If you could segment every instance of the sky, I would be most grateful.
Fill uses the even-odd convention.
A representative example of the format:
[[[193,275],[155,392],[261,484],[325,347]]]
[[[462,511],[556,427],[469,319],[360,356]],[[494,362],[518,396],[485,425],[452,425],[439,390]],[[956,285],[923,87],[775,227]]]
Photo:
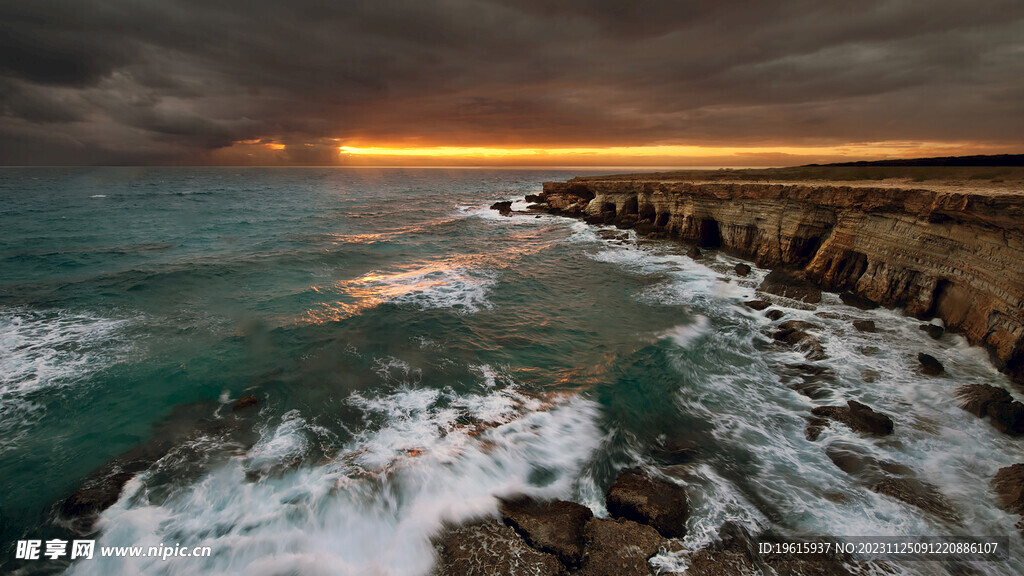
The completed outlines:
[[[1024,152],[1024,3],[1019,0],[796,0],[781,2],[766,0],[371,0],[0,0],[0,165],[156,164],[301,165],[556,165],[759,166],[860,159]]]

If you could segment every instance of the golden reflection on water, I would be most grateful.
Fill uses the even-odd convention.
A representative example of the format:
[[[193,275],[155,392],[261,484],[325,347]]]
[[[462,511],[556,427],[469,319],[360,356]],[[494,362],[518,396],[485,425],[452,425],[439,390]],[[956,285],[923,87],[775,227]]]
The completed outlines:
[[[487,285],[494,281],[499,270],[506,268],[524,255],[541,251],[549,243],[539,240],[536,231],[525,231],[521,234],[513,234],[503,246],[501,256],[486,254],[468,254],[398,266],[389,270],[374,270],[352,279],[337,280],[326,285],[312,285],[309,290],[325,296],[325,300],[305,311],[295,322],[302,324],[319,324],[344,320],[384,303],[410,296],[435,292],[435,298],[451,300],[450,304],[438,307],[458,308],[467,306],[466,298],[473,299],[467,292],[485,290]],[[339,234],[327,235],[338,244],[369,244],[388,240],[396,236],[419,231],[438,222],[375,233],[347,235]],[[437,295],[437,291],[443,291],[450,287],[449,293]]]

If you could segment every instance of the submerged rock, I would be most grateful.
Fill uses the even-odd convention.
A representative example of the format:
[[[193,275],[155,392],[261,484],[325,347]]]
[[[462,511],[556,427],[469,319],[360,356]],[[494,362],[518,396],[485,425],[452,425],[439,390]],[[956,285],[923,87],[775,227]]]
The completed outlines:
[[[491,521],[449,528],[433,540],[437,554],[437,562],[433,576],[493,576],[497,575],[520,576],[547,576],[564,575],[567,571],[554,555],[538,551],[532,548],[510,527]]]
[[[594,518],[587,522],[584,529],[585,553],[582,568],[579,573],[584,576],[627,576],[652,574],[647,561],[668,544],[655,529],[623,518],[616,519]]]
[[[257,405],[258,400],[255,396],[247,395],[241,397],[236,401],[232,407],[232,410],[240,410],[252,407]]]
[[[810,360],[815,361],[826,358],[823,346],[817,338],[809,334],[804,330],[818,328],[816,326],[807,322],[796,320],[790,320],[780,324],[777,331],[772,335],[774,340],[791,345],[804,352],[806,357]]]
[[[811,413],[816,416],[827,417],[847,425],[852,429],[858,432],[876,435],[887,435],[892,433],[894,426],[893,422],[889,416],[875,411],[868,406],[854,400],[848,400],[848,406],[822,406],[812,409]]]
[[[580,564],[583,554],[583,530],[586,522],[594,516],[590,509],[578,503],[564,501],[542,502],[524,496],[501,501],[500,512],[505,524],[515,529],[531,547],[541,551],[553,554],[564,564],[569,567],[575,567]]]
[[[959,517],[952,503],[944,496],[938,490],[935,486],[910,478],[888,478],[873,486],[872,490],[878,493],[886,495],[904,502],[951,523],[959,523]]]
[[[821,302],[821,290],[807,279],[806,275],[803,271],[781,267],[772,271],[766,276],[759,289],[765,292],[813,304]]]
[[[637,468],[621,472],[606,494],[606,503],[609,513],[615,518],[624,518],[649,525],[668,538],[682,538],[686,533],[686,522],[689,512],[687,497],[684,489],[676,484],[646,477]]]
[[[932,356],[925,353],[919,353],[917,358],[921,366],[921,372],[926,375],[935,376],[942,374],[944,372],[944,368],[940,361]]]

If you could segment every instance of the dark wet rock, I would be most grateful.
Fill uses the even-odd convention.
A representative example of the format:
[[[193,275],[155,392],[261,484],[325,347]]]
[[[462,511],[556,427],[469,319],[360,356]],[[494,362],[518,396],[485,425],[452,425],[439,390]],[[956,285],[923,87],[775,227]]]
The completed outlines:
[[[841,470],[867,484],[874,485],[891,476],[914,476],[914,471],[908,467],[896,462],[878,459],[865,452],[863,448],[850,443],[840,442],[834,442],[826,448],[826,454],[833,463]]]
[[[992,426],[1004,433],[1015,436],[1024,435],[1024,404],[1017,401],[1008,402],[1004,401],[990,404],[987,409],[987,413],[990,419]]]
[[[1024,464],[1018,463],[998,470],[991,483],[998,504],[1002,508],[1014,513],[1024,514]]]
[[[872,333],[876,332],[876,327],[874,321],[870,320],[860,320],[858,321],[854,321],[853,324],[854,328],[860,332],[865,332]]]
[[[937,340],[941,338],[946,330],[941,326],[936,324],[927,323],[919,325],[919,329],[926,332],[931,338]]]
[[[778,320],[784,316],[784,312],[778,309],[771,309],[773,310],[768,310],[765,314],[766,317],[773,321]]]
[[[696,260],[700,260],[704,257],[703,253],[700,248],[695,246],[690,249],[687,254],[691,259]]]
[[[736,274],[742,277],[748,276],[752,269],[748,264],[742,263],[737,263],[734,268]]]
[[[625,519],[594,518],[588,521],[584,529],[585,553],[582,568],[579,573],[584,576],[627,576],[652,574],[647,560],[668,544],[654,528]]]
[[[770,306],[771,306],[771,302],[766,301],[758,299],[744,302],[743,304],[751,309],[759,311],[764,310]]]
[[[790,320],[780,324],[777,331],[773,334],[773,339],[795,347],[804,352],[806,357],[810,360],[815,361],[825,359],[826,355],[823,347],[818,339],[804,331],[807,329],[816,328],[813,324],[797,320]]]
[[[539,203],[543,201],[541,195],[532,194],[528,194],[524,196],[524,201],[530,203]]]
[[[531,547],[543,552],[553,554],[564,564],[569,567],[578,566],[582,560],[583,550],[583,529],[587,521],[593,517],[591,510],[585,506],[572,502],[564,501],[542,502],[524,496],[501,501],[500,512],[505,524],[515,529]]]
[[[892,433],[894,425],[890,417],[884,414],[875,411],[868,406],[854,400],[848,400],[848,406],[822,406],[814,408],[811,412],[816,416],[831,418],[848,426],[858,432],[876,435],[887,435]]]
[[[490,521],[449,528],[433,540],[438,559],[433,574],[437,576],[551,576],[566,574],[565,568],[554,555],[534,550],[510,527]]]
[[[844,292],[840,294],[841,301],[845,304],[863,310],[869,310],[879,308],[878,304],[852,292]]]
[[[805,363],[799,364],[788,364],[779,370],[780,380],[793,390],[810,398],[817,399],[829,397],[834,394],[826,384],[834,381],[834,372],[827,366]]]
[[[954,393],[958,400],[959,407],[979,417],[987,416],[989,407],[995,403],[1012,402],[1012,397],[1007,390],[995,386],[979,384],[958,387]]]
[[[636,469],[621,472],[606,494],[606,505],[611,516],[618,518],[623,518],[649,525],[668,538],[682,538],[686,532],[686,522],[689,512],[688,503],[685,491],[682,487],[666,481],[649,478]]]
[[[695,459],[699,453],[700,448],[698,443],[684,440],[665,442],[663,445],[653,447],[651,450],[651,456],[660,463],[668,466],[684,464],[691,462]]]
[[[805,438],[810,441],[816,441],[824,429],[829,426],[829,422],[827,419],[815,417],[809,420],[805,430]]]
[[[255,396],[247,395],[241,397],[236,401],[232,407],[233,410],[241,410],[252,407],[256,406],[258,404],[258,400]]]
[[[951,502],[939,492],[937,488],[931,485],[912,478],[888,478],[871,487],[873,491],[894,498],[918,508],[950,523],[959,523],[959,516]]]
[[[942,374],[944,372],[944,368],[940,361],[932,356],[925,353],[919,353],[917,358],[921,366],[921,372],[926,375],[935,376]]]
[[[137,447],[123,453],[90,473],[81,486],[63,502],[61,509],[66,518],[74,520],[80,529],[87,531],[91,529],[97,515],[114,504],[119,498],[126,483],[139,473],[147,469],[154,463],[168,453],[173,447],[173,443],[168,441],[154,441]]]
[[[257,436],[241,415],[231,414],[224,417],[214,417],[219,405],[208,400],[175,406],[169,416],[154,426],[152,440],[121,453],[88,474],[77,489],[62,502],[60,507],[64,516],[71,521],[75,532],[90,533],[98,514],[115,503],[119,498],[126,483],[140,472],[148,470],[155,483],[170,485],[169,477],[179,479],[199,476],[209,461],[209,453],[191,453],[199,450],[231,452],[249,448],[256,440]],[[217,438],[216,442],[197,443],[189,441],[198,437]],[[151,490],[150,496],[155,500],[161,495]],[[175,458],[164,458],[173,452]]]
[[[821,302],[821,290],[809,281],[803,271],[782,267],[774,270],[766,276],[759,289],[765,292],[813,304]]]
[[[624,242],[628,240],[629,236],[628,232],[621,232],[623,231],[605,229],[597,231],[598,238],[599,237],[606,240],[612,240],[620,242]]]
[[[501,215],[506,216],[512,216],[512,201],[500,201],[493,203],[490,207],[490,209],[498,211]]]
[[[720,541],[690,555],[686,576],[758,576],[776,574],[782,576],[848,576],[852,573],[847,569],[847,559],[831,555],[821,555],[814,558],[806,558],[798,555],[772,554],[759,554],[757,542],[749,536],[745,530],[732,523],[727,523],[719,529]],[[757,541],[771,542],[779,540],[762,534]]]

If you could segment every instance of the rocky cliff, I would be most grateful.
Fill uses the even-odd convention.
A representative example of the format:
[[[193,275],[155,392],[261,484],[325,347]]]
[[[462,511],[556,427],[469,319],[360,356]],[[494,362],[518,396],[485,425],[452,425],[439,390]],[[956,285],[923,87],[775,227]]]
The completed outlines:
[[[636,229],[641,234],[675,239],[705,247],[715,247],[767,267],[791,266],[826,290],[851,292],[886,307],[901,307],[917,317],[941,317],[949,328],[962,333],[973,343],[987,345],[1000,365],[1018,382],[1024,381],[1024,193],[963,191],[800,183],[697,182],[607,177],[545,183],[535,209]]]

